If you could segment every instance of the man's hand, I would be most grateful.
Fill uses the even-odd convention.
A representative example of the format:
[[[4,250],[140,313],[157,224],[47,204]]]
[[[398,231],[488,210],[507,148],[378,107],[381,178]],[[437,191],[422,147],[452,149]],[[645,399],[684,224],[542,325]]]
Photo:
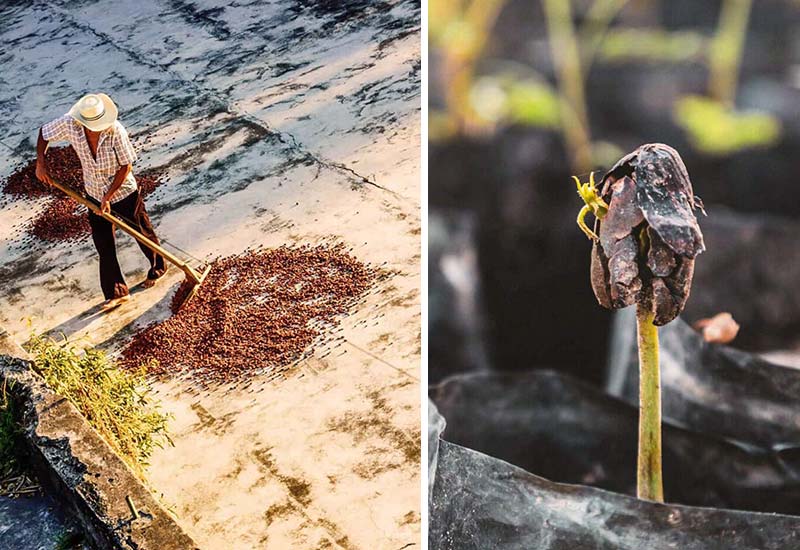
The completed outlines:
[[[38,180],[44,183],[52,185],[52,179],[49,175],[45,164],[43,160],[41,161],[37,161],[36,165],[35,174]]]
[[[115,174],[114,178],[110,187],[104,196],[101,202],[101,212],[106,213],[110,213],[110,200],[119,189],[120,189],[126,178],[132,169],[131,165],[121,165]]]
[[[43,136],[42,130],[40,129],[37,141],[37,157],[35,173],[36,178],[40,181],[52,185],[54,180],[48,174],[45,162],[45,157],[48,143]]]

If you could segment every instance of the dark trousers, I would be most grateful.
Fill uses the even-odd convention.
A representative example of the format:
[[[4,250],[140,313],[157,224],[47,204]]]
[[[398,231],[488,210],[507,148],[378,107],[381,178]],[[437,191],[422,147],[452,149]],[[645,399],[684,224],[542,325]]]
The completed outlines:
[[[106,299],[117,298],[129,294],[116,254],[115,235],[115,229],[112,223],[90,211],[89,218],[93,240],[100,259],[99,265],[101,288]],[[112,215],[116,215],[155,243],[159,243],[139,192],[137,191],[127,197],[111,205]],[[148,279],[155,279],[161,276],[166,270],[163,256],[157,254],[139,242],[140,247],[150,264],[150,268],[148,272]]]

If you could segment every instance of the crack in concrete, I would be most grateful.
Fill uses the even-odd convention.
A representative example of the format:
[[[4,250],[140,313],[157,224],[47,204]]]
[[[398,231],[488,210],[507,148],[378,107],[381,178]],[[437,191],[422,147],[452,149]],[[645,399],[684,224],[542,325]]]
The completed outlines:
[[[258,126],[268,133],[286,143],[285,137],[297,152],[306,155],[316,163],[331,170],[346,173],[348,178],[357,182],[370,185],[399,197],[400,195],[341,163],[326,159],[310,150],[301,144],[293,134],[272,129],[269,124],[249,112],[236,109],[218,90],[201,85],[193,80],[188,79],[178,72],[166,65],[150,60],[139,52],[130,47],[124,46],[107,34],[76,18],[65,9],[55,7],[48,3],[39,2],[45,9],[62,18],[80,30],[91,34],[100,40],[102,44],[109,46],[122,52],[134,61],[166,73],[190,88],[195,92],[201,92],[220,105],[228,113]],[[232,36],[239,36],[247,31]]]
[[[17,152],[14,148],[5,143],[4,141],[0,140],[0,145],[2,145],[10,150],[11,152],[16,154]]]
[[[386,365],[402,374],[409,377],[418,382],[420,381],[419,378],[409,373],[401,368],[394,365],[377,355],[371,352],[349,340],[345,339],[344,341],[351,346],[357,350]]]

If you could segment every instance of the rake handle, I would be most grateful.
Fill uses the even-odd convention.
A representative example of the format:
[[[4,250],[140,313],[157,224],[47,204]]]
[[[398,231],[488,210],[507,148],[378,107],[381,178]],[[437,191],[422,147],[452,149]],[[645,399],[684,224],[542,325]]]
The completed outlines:
[[[74,200],[90,209],[91,211],[112,223],[130,235],[138,241],[182,270],[191,281],[198,285],[202,282],[201,276],[189,265],[135,229],[125,222],[108,213],[102,212],[100,208],[92,201],[80,194],[70,187],[50,177],[50,183]]]

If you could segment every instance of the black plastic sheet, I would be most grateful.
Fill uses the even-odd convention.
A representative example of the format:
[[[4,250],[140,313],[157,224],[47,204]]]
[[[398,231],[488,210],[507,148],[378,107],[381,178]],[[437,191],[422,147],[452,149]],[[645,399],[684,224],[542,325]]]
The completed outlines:
[[[624,494],[635,495],[636,479],[636,452],[638,432],[638,408],[568,376],[545,371],[534,371],[526,373],[479,373],[454,376],[431,388],[430,396],[448,422],[443,439],[506,461],[553,481],[591,485]],[[793,469],[788,467],[779,454],[768,449],[734,443],[712,435],[694,432],[665,422],[663,430],[665,501],[684,504],[791,514],[800,513],[800,485]]]
[[[428,489],[429,499],[432,494],[434,484],[436,476],[437,461],[440,437],[445,428],[446,423],[433,402],[429,400],[428,405],[428,475]]]
[[[658,504],[587,487],[553,483],[500,460],[442,440],[439,448],[437,472],[430,511],[429,546],[432,550],[657,550],[666,549],[689,550],[788,550],[800,547],[800,518],[785,516]]]
[[[429,358],[429,380],[438,381],[453,373],[488,369],[488,359],[485,344],[485,318],[483,310],[480,275],[478,271],[478,255],[476,239],[477,217],[466,211],[432,209],[429,215],[429,235],[428,240],[429,262],[429,308],[428,331],[430,335]]]
[[[798,453],[789,449],[800,446],[800,371],[772,363],[757,356],[727,346],[707,343],[700,335],[680,318],[659,329],[662,400],[663,417],[696,431],[781,450],[786,466],[800,472],[800,465],[794,458]],[[631,309],[618,312],[614,325],[609,363],[608,391],[633,404],[638,404],[638,365],[635,312]]]
[[[800,243],[797,238],[800,226],[795,218],[783,218],[761,214],[741,214],[717,205],[708,205],[709,216],[699,218],[708,251],[696,262],[692,295],[687,304],[684,316],[691,320],[712,316],[722,311],[728,311],[743,326],[735,345],[748,349],[770,349],[794,345],[800,335],[800,294],[796,290],[800,275]]]

